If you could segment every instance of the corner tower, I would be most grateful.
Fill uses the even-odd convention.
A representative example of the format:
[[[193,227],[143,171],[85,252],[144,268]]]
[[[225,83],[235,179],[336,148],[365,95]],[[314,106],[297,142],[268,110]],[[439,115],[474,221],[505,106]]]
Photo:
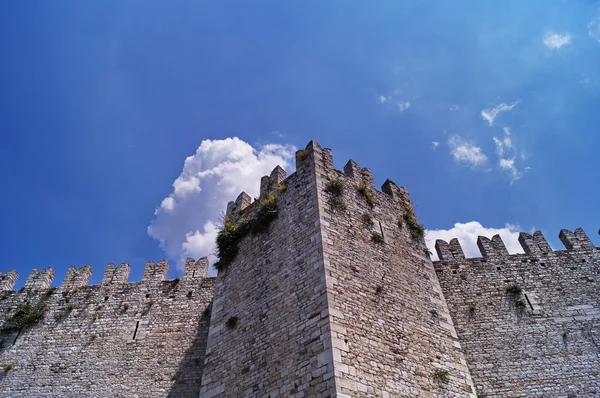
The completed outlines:
[[[279,396],[316,397],[435,397],[439,396],[476,397],[472,381],[432,264],[423,241],[422,232],[407,191],[387,180],[380,191],[375,189],[370,171],[350,161],[342,172],[334,169],[331,151],[313,142],[296,154],[296,172],[287,178],[279,167],[261,181],[261,198],[253,202],[243,193],[227,206],[230,225],[242,226],[231,251],[223,251],[217,280],[200,397],[229,396],[275,397]],[[271,202],[276,203],[275,218],[263,232],[250,233]]]

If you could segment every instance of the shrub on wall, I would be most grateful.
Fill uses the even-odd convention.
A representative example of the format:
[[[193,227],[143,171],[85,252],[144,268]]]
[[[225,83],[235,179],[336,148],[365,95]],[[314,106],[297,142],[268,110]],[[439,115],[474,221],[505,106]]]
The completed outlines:
[[[36,324],[44,318],[44,312],[40,309],[26,303],[19,305],[14,315],[5,318],[5,323],[0,329],[0,333],[9,333],[17,331],[25,327],[31,326]]]

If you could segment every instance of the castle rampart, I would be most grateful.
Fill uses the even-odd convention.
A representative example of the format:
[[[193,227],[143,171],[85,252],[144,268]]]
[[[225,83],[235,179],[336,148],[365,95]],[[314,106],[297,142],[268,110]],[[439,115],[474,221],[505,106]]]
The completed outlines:
[[[492,397],[590,397],[600,395],[600,301],[600,249],[596,248],[581,228],[574,231],[562,230],[559,236],[567,250],[553,251],[540,231],[533,234],[521,233],[519,239],[525,253],[509,255],[499,235],[489,239],[481,237],[477,242],[483,257],[464,259],[458,240],[435,242],[440,260],[434,264],[478,391]]]
[[[313,141],[296,154],[296,171],[288,176],[280,166],[261,179],[259,196],[254,200],[244,192],[227,204],[225,223],[217,239],[219,254],[217,278],[207,277],[208,259],[187,259],[182,279],[167,280],[168,261],[147,262],[140,282],[129,282],[130,264],[107,265],[100,285],[88,285],[93,268],[70,266],[64,279],[52,287],[55,272],[50,268],[32,270],[20,291],[13,290],[19,275],[14,269],[0,275],[0,397],[297,397],[384,397],[591,397],[600,395],[600,253],[582,229],[559,231],[565,250],[552,250],[541,232],[518,235],[525,254],[509,254],[500,236],[476,240],[482,257],[467,259],[458,239],[435,242],[440,261],[432,262],[408,191],[388,179],[378,191],[370,170],[350,160],[341,171],[334,168],[332,152]]]
[[[204,258],[197,261],[188,258],[182,279],[165,280],[169,264],[164,260],[156,264],[148,262],[141,282],[127,282],[130,267],[126,262],[117,267],[109,263],[100,285],[86,285],[93,271],[89,265],[78,268],[71,266],[59,287],[51,288],[54,272],[49,267],[42,271],[33,270],[20,291],[11,290],[19,276],[12,270],[4,274],[0,304],[0,317],[4,322],[0,329],[0,365],[6,370],[0,377],[0,397],[81,396],[163,397],[198,396],[215,279],[205,277],[209,262]],[[43,319],[25,318],[19,314],[19,310],[41,315]]]

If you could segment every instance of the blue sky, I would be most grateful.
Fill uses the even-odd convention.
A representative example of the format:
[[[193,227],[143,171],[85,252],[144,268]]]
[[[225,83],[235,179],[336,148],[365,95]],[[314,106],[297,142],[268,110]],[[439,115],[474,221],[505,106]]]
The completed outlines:
[[[52,266],[58,271],[54,283],[59,285],[69,265],[93,265],[92,283],[98,283],[107,263],[131,262],[131,280],[140,280],[145,259],[170,258],[173,277],[183,256],[207,251],[220,204],[236,197],[238,188],[254,190],[260,176],[275,163],[288,163],[291,152],[313,139],[332,149],[339,168],[350,158],[371,169],[379,185],[388,177],[409,189],[423,225],[432,230],[449,230],[462,236],[494,228],[508,236],[516,230],[542,229],[556,249],[562,248],[556,237],[561,228],[583,227],[597,244],[600,140],[600,2],[546,1],[482,1],[262,2],[146,1],[118,1],[6,2],[0,12],[0,175],[4,193],[0,198],[2,270],[18,269],[21,285],[31,269]]]

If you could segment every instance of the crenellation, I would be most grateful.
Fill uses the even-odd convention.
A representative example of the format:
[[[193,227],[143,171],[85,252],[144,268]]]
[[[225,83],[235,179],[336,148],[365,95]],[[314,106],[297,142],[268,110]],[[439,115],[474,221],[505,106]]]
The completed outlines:
[[[6,273],[0,272],[0,292],[9,291],[13,290],[15,284],[18,279],[19,275],[15,270],[10,270]]]
[[[246,192],[241,192],[238,196],[234,202],[229,202],[227,206],[226,213],[226,217],[233,219],[231,220],[236,220],[239,218],[239,214],[247,208],[252,203],[252,199]]]
[[[120,285],[126,283],[128,279],[130,272],[130,266],[127,262],[123,262],[118,267],[111,263],[109,263],[104,273],[102,278],[101,285]]]
[[[27,291],[48,289],[51,285],[55,275],[55,271],[49,267],[39,271],[36,267],[32,270],[22,288]]]
[[[199,279],[203,279],[207,277],[208,270],[209,266],[208,257],[203,257],[197,260],[188,257],[186,260],[183,276],[183,280],[186,281],[188,280],[191,281]]]
[[[164,259],[156,263],[149,260],[146,264],[142,278],[142,284],[155,284],[161,282],[165,280],[167,276],[169,267],[168,261]]]
[[[435,248],[437,253],[440,260],[464,260],[465,256],[462,248],[457,238],[452,238],[449,243],[448,243],[440,239],[436,240],[435,244]]]
[[[77,287],[87,286],[87,285],[92,274],[92,269],[89,264],[85,265],[78,269],[74,265],[70,266],[62,283],[61,288],[66,289],[79,288]]]
[[[520,232],[518,240],[522,247],[525,253],[533,255],[547,254],[553,251],[541,231],[535,231],[533,236],[524,232]]]
[[[563,228],[560,232],[559,237],[566,249],[578,249],[591,250],[595,249],[595,247],[582,228],[578,228],[573,232]]]
[[[503,241],[499,234],[497,234],[492,237],[491,241],[489,238],[483,236],[479,236],[477,240],[477,245],[483,257],[500,256],[506,256],[509,254]]]

